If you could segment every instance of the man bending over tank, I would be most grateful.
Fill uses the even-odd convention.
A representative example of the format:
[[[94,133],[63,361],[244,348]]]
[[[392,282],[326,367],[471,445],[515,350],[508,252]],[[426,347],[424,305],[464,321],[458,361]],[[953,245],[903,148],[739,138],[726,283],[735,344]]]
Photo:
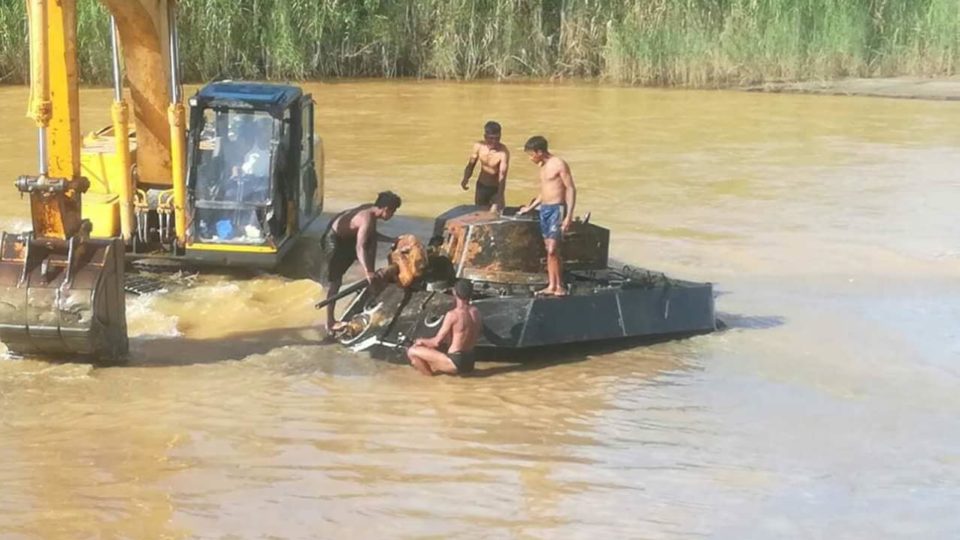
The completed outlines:
[[[540,192],[534,201],[519,210],[518,214],[524,214],[539,206],[540,227],[545,243],[547,258],[548,285],[537,294],[561,296],[567,294],[562,282],[562,263],[560,253],[561,235],[570,228],[576,200],[576,189],[569,166],[565,161],[549,152],[547,140],[541,136],[533,136],[526,143],[524,149],[530,160],[540,167]]]
[[[375,271],[377,240],[394,243],[395,239],[377,232],[377,220],[389,221],[401,204],[401,198],[392,192],[387,191],[379,193],[375,203],[362,205],[342,212],[332,219],[321,239],[322,248],[328,261],[327,280],[327,299],[331,298],[339,292],[343,276],[355,260],[359,262],[366,278],[371,285],[380,278]],[[329,333],[338,331],[341,325],[335,322],[335,301],[327,305],[327,317],[326,328]]]
[[[480,162],[481,169],[477,180],[475,198],[475,204],[479,206],[488,206],[491,210],[496,211],[503,208],[505,204],[505,188],[510,157],[508,149],[500,142],[501,134],[501,125],[493,120],[485,123],[483,140],[474,143],[468,163],[465,168],[461,184],[462,190],[468,190],[469,181],[473,173],[476,163]]]
[[[472,282],[465,280],[458,280],[453,289],[456,304],[454,308],[447,312],[440,329],[435,337],[428,339],[421,338],[416,340],[413,346],[408,349],[407,356],[412,366],[424,375],[433,375],[438,373],[453,374],[463,374],[474,370],[475,356],[474,349],[482,328],[481,317],[478,309],[469,302],[473,292]],[[446,354],[439,350],[442,344],[449,342]]]

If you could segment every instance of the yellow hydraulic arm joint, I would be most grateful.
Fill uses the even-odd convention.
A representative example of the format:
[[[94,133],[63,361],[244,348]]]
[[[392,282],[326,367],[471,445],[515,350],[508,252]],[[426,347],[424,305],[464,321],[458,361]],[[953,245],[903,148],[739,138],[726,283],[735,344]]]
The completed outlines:
[[[175,231],[178,246],[185,247],[186,239],[186,149],[185,109],[182,100],[182,89],[180,85],[179,68],[179,40],[176,23],[176,5],[173,0],[167,6],[167,17],[169,28],[168,36],[171,102],[168,111],[168,120],[170,127],[171,176],[174,199]]]
[[[182,103],[177,102],[170,105],[168,109],[171,137],[171,167],[173,191],[175,223],[175,230],[178,246],[184,247],[186,235],[186,192],[185,121],[185,111]]]
[[[111,109],[116,154],[120,165],[120,181],[116,184],[119,206],[121,235],[125,243],[131,240],[134,228],[133,199],[133,184],[129,138],[130,114],[128,105],[123,98],[119,45],[115,18],[111,17],[111,37],[114,83],[114,102]]]
[[[117,157],[120,163],[121,179],[117,184],[118,191],[121,235],[125,243],[132,238],[134,221],[132,202],[132,180],[129,141],[129,106],[123,101],[115,101],[111,108],[111,112]]]
[[[32,117],[38,126],[39,177],[22,177],[16,182],[22,193],[29,193],[33,226],[34,237],[64,239],[78,231],[81,219],[81,207],[80,194],[86,190],[86,182],[80,178],[80,138],[79,134],[76,50],[76,17],[75,0],[30,0],[27,4],[32,46],[30,51],[32,84],[28,116]],[[56,104],[51,100],[51,96],[56,96]]]

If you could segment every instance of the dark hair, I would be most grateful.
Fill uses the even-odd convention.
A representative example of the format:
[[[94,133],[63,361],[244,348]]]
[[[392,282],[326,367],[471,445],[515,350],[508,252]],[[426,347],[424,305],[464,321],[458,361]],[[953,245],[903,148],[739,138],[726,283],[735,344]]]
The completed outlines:
[[[525,144],[524,151],[539,151],[544,153],[548,152],[548,141],[542,136],[538,135],[529,138]]]
[[[500,136],[502,130],[501,126],[498,122],[494,121],[488,121],[484,126],[484,135],[495,135]]]
[[[401,198],[396,194],[391,191],[379,192],[374,206],[381,208],[390,208],[396,210],[401,206]]]
[[[453,290],[455,296],[463,300],[470,300],[473,293],[473,286],[472,282],[464,279],[458,279],[454,285]]]

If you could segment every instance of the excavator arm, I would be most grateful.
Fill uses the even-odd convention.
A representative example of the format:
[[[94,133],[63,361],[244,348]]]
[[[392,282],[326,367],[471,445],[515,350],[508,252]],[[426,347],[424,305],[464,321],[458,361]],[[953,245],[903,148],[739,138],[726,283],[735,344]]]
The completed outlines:
[[[91,184],[82,171],[77,60],[76,0],[26,0],[29,19],[31,59],[31,95],[28,115],[38,124],[38,174],[21,176],[14,184],[30,201],[33,231],[20,234],[3,233],[0,243],[0,339],[13,354],[80,355],[117,359],[127,352],[123,281],[125,243],[133,236],[135,193],[139,184],[173,193],[167,214],[175,216],[176,240],[183,246],[185,231],[185,188],[184,113],[179,84],[174,0],[100,0],[114,19],[115,104],[113,108],[114,154],[120,161],[121,174],[113,176],[107,190],[115,196],[121,236],[108,239],[91,238],[92,223],[84,218],[82,197]],[[133,106],[137,150],[131,163],[129,109],[123,97],[118,34]]]

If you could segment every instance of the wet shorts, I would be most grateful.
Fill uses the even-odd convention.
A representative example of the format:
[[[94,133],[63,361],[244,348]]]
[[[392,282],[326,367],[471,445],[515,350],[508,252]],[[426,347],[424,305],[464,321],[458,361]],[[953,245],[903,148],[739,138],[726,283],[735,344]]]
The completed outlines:
[[[477,182],[476,187],[475,204],[479,206],[490,206],[495,202],[498,191],[499,190],[497,185],[490,185]]]
[[[544,239],[560,239],[562,232],[562,224],[565,218],[566,209],[565,204],[542,204],[539,209],[540,225],[542,235]]]
[[[326,277],[329,282],[337,282],[341,281],[343,276],[356,259],[356,239],[344,239],[332,232],[328,232],[321,240],[323,250],[327,258],[328,262]]]
[[[475,362],[475,352],[471,350],[467,352],[457,351],[459,352],[448,353],[448,356],[454,364],[457,369],[458,374],[468,373],[474,370]]]

